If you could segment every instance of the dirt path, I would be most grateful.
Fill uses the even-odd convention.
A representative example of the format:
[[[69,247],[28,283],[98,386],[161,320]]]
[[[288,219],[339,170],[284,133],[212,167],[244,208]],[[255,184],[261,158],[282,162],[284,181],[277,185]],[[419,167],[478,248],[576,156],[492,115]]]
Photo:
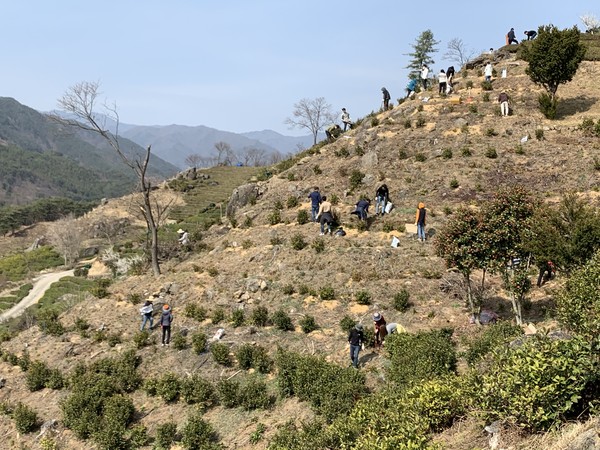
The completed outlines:
[[[52,284],[64,277],[69,276],[73,276],[74,270],[71,269],[66,271],[44,274],[34,279],[33,287],[27,296],[25,297],[18,303],[11,308],[0,315],[0,322],[19,316],[30,306],[38,302],[43,296],[46,291],[50,286]]]

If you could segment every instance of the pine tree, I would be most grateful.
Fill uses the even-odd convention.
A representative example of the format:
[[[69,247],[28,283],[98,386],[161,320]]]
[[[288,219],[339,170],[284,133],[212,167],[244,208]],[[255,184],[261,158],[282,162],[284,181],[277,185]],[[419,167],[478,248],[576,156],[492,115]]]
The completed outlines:
[[[435,63],[435,62],[431,55],[437,52],[437,48],[435,46],[439,44],[439,41],[436,41],[431,30],[426,30],[420,34],[414,44],[411,44],[414,50],[413,52],[408,54],[411,58],[409,65],[405,68],[411,69],[410,78],[418,78],[420,70],[423,64],[425,64],[429,66]]]

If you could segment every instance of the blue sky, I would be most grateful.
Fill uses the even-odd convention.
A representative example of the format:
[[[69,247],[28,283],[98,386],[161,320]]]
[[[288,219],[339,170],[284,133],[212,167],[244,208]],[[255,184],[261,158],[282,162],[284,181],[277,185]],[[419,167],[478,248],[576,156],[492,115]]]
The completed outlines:
[[[26,105],[42,111],[56,108],[58,99],[69,86],[81,81],[100,81],[104,98],[116,103],[122,122],[143,125],[204,125],[227,131],[239,132],[271,129],[287,135],[307,134],[299,130],[291,130],[283,123],[299,99],[325,97],[337,112],[345,106],[354,119],[380,107],[380,87],[387,86],[393,100],[401,96],[407,81],[408,53],[412,50],[411,45],[422,31],[430,28],[440,43],[432,69],[435,73],[451,64],[441,58],[450,39],[461,38],[468,47],[478,51],[503,46],[505,33],[513,26],[520,40],[524,30],[551,23],[561,28],[577,25],[583,30],[579,17],[586,12],[600,17],[599,0],[560,1],[554,0],[530,0],[509,3],[467,0],[416,2],[385,1],[329,0],[108,0],[95,2],[78,0],[0,0],[2,6],[0,96],[12,97]]]

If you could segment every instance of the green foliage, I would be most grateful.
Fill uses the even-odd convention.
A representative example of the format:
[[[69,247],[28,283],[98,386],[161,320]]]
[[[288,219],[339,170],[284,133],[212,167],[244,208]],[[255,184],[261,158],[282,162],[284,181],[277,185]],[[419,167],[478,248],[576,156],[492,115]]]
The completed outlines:
[[[380,123],[379,119],[376,117],[372,117],[370,123],[371,127],[375,127],[379,125]]]
[[[252,376],[241,386],[238,392],[238,402],[245,410],[266,409],[270,407],[274,402],[274,398],[269,395],[266,383],[262,380],[254,376]]]
[[[476,104],[471,104],[469,107],[469,112],[475,114],[477,114],[478,110],[478,108]]]
[[[415,127],[417,128],[421,128],[425,126],[426,122],[425,118],[423,116],[419,115],[415,123]]]
[[[329,200],[332,205],[337,205],[339,202],[339,198],[337,194],[332,194]]]
[[[235,408],[238,404],[239,392],[240,388],[240,384],[237,380],[231,379],[221,378],[217,384],[217,394],[221,405],[227,408]]]
[[[217,399],[215,387],[208,381],[202,378],[198,372],[189,377],[181,380],[180,391],[181,398],[188,404],[197,404],[204,408],[208,408],[216,404]]]
[[[484,154],[487,158],[494,159],[496,159],[498,156],[496,149],[493,147],[487,147],[487,148]]]
[[[63,264],[63,260],[61,256],[50,247],[44,246],[30,252],[23,252],[4,257],[0,259],[0,275],[5,277],[11,281],[19,281],[25,278],[31,273],[38,272],[42,270],[59,266]]]
[[[26,385],[30,391],[37,391],[46,387],[53,389],[62,389],[64,382],[61,372],[57,369],[49,369],[45,363],[41,361],[33,361],[28,365],[26,376]]]
[[[172,422],[167,422],[157,426],[156,429],[155,439],[154,446],[155,450],[169,450],[174,442],[176,437],[177,429],[176,423]]]
[[[289,196],[286,202],[286,205],[288,209],[297,207],[299,203],[297,197],[292,195],[293,196]]]
[[[205,333],[201,332],[198,332],[193,334],[191,339],[192,341],[192,347],[195,353],[199,354],[203,353],[206,349],[207,341],[207,337]]]
[[[150,334],[148,330],[144,330],[134,334],[132,339],[137,349],[142,348],[150,344]]]
[[[497,132],[492,128],[487,128],[485,134],[488,137],[493,137],[498,136],[498,132]]]
[[[403,333],[394,334],[386,338],[385,346],[390,358],[391,364],[388,370],[390,380],[401,386],[410,385],[419,381],[455,372],[457,359],[455,350],[451,340],[451,333],[446,330],[436,331],[419,332],[415,334]]]
[[[335,150],[334,153],[335,156],[338,157],[346,158],[350,156],[350,153],[347,147],[342,147],[342,148]]]
[[[32,409],[19,401],[15,407],[12,413],[13,420],[14,420],[17,431],[24,434],[33,431],[37,427],[38,423],[38,417],[36,412]]]
[[[58,311],[52,309],[48,309],[38,313],[37,318],[38,325],[43,333],[53,336],[61,336],[65,331],[63,326],[58,317],[59,315]]]
[[[483,91],[489,91],[493,90],[493,87],[491,81],[484,81],[481,83],[481,87]],[[488,99],[489,101],[489,98]]]
[[[519,346],[497,350],[493,364],[480,376],[474,379],[473,388],[477,398],[477,406],[489,421],[497,419],[511,422],[530,431],[547,430],[563,417],[567,416],[575,417],[589,407],[589,398],[585,398],[586,390],[594,388],[598,375],[598,368],[590,344],[579,338],[573,338],[566,340],[557,340],[541,336],[535,336],[526,340]]]
[[[425,154],[421,152],[417,152],[415,155],[415,161],[420,162],[424,162],[428,159],[427,158]]]
[[[530,64],[525,70],[534,83],[541,85],[554,100],[558,86],[572,80],[585,54],[585,47],[580,41],[580,33],[577,27],[561,30],[553,25],[539,27],[537,38],[521,49],[521,57]]]
[[[165,372],[161,377],[156,380],[155,387],[156,395],[160,396],[165,402],[172,402],[176,401],[179,397],[181,388],[181,381],[179,377],[175,374],[170,372]]]
[[[393,306],[397,311],[402,312],[406,312],[410,306],[410,295],[407,289],[403,289],[395,294],[393,300]]]
[[[521,327],[514,325],[509,322],[500,322],[496,324],[491,324],[486,328],[478,330],[477,335],[470,337],[467,343],[467,347],[464,353],[465,358],[470,365],[475,364],[488,354],[501,346],[508,344],[508,342],[524,334]]]
[[[472,80],[468,80],[465,85],[466,88],[469,89],[473,88],[473,82]]]
[[[269,323],[269,313],[267,308],[263,306],[258,306],[253,310],[250,321],[254,325],[261,327],[267,326]]]
[[[223,308],[219,307],[216,308],[216,309],[212,311],[211,317],[211,321],[214,325],[218,324],[224,320],[225,318],[225,312]]]
[[[470,148],[466,147],[463,147],[461,150],[461,156],[465,157],[469,157],[472,156],[472,152]]]
[[[452,178],[449,183],[449,187],[452,189],[457,189],[459,187],[459,183],[457,179],[456,178]]]
[[[279,199],[278,199],[274,202],[273,207],[276,210],[282,210],[284,209],[282,201]]]
[[[230,321],[231,322],[233,327],[236,328],[241,326],[244,325],[245,321],[245,314],[243,309],[236,309],[232,312],[231,316]]]
[[[489,92],[485,92],[482,96],[482,101],[485,102],[489,102],[490,100],[490,94]],[[489,82],[485,82],[490,84],[490,89],[488,90],[491,90],[491,83]]]
[[[232,360],[229,353],[230,351],[228,345],[220,342],[216,342],[210,345],[210,351],[215,361],[219,364],[228,367],[232,365]]]
[[[548,119],[553,120],[556,118],[558,106],[558,101],[557,97],[553,97],[549,94],[545,93],[541,93],[538,97],[538,102],[540,110],[544,115]]]
[[[247,344],[243,344],[236,353],[236,358],[238,361],[239,367],[245,370],[252,368],[261,373],[269,373],[272,367],[273,363],[272,359],[269,356],[267,351],[264,347]]]
[[[187,338],[186,336],[179,332],[179,333],[174,334],[174,335],[171,341],[173,345],[174,349],[179,350],[177,351],[184,350],[188,347]]]
[[[372,300],[371,294],[367,291],[358,291],[355,296],[355,299],[358,304],[365,305],[370,305],[371,303],[371,298]]]
[[[271,321],[277,329],[284,331],[294,331],[294,326],[291,319],[287,313],[284,310],[280,309],[272,314]]]
[[[251,433],[250,438],[250,442],[253,446],[259,442],[263,439],[264,432],[266,431],[266,426],[262,423],[258,423],[256,428],[255,431]]]
[[[322,253],[325,249],[325,243],[324,239],[320,238],[315,238],[317,239],[314,239],[311,245],[311,246],[315,251],[317,253]]]
[[[182,430],[182,444],[185,450],[215,450],[220,448],[216,443],[217,438],[212,426],[202,418],[200,413],[192,413],[188,418]]]
[[[292,295],[295,291],[294,286],[291,284],[286,284],[281,289],[283,294],[288,295]]]
[[[423,64],[430,66],[435,63],[432,55],[437,52],[436,46],[440,43],[434,39],[433,32],[429,29],[422,32],[411,46],[413,51],[408,54],[410,60],[406,68],[410,70],[410,78],[418,78],[420,70]]]
[[[309,222],[310,218],[308,210],[304,209],[300,209],[297,213],[297,217],[296,217],[298,225],[303,225]]]
[[[303,332],[307,334],[318,329],[318,326],[314,317],[309,315],[306,315],[301,319],[299,323],[301,328]]]
[[[442,154],[441,153],[442,158],[446,159],[450,159],[453,157],[453,153],[451,149],[447,148],[444,148],[446,149],[443,149]]]
[[[356,322],[354,319],[349,316],[345,315],[340,321],[340,328],[346,333],[347,333],[355,326]]]
[[[290,241],[291,247],[295,250],[299,251],[305,248],[308,244],[304,239],[303,235],[300,233],[296,233],[291,237]]]
[[[359,170],[358,169],[354,169],[351,174],[349,179],[350,185],[350,189],[353,190],[358,188],[362,185],[362,181],[365,176],[366,175]]]
[[[204,321],[207,317],[207,310],[203,307],[196,303],[188,303],[184,308],[183,313],[185,317],[191,318],[200,322]]]
[[[544,130],[540,128],[539,128],[535,130],[535,136],[537,140],[543,140],[544,138]]]
[[[594,123],[594,120],[590,118],[584,118],[579,128],[585,136],[592,137],[600,137],[600,120],[596,123]]]
[[[328,285],[327,286],[323,286],[319,291],[319,295],[322,300],[331,300],[335,299],[335,291],[333,287]]]
[[[559,293],[556,302],[556,311],[559,321],[569,329],[595,342],[599,342],[600,330],[600,252],[597,252],[584,266],[576,270]]]
[[[356,400],[366,394],[365,375],[351,368],[343,368],[327,362],[323,358],[312,356],[305,356],[279,349],[276,358],[276,364],[278,371],[278,386],[281,396],[297,396],[300,400],[308,401],[316,412],[324,416],[326,420],[331,421],[340,416],[345,416],[352,408]]]
[[[283,244],[284,242],[283,238],[282,238],[278,236],[273,236],[270,240],[270,244],[274,246]]]
[[[280,210],[276,209],[273,209],[271,213],[267,216],[267,220],[270,225],[275,225],[281,222],[281,215]]]

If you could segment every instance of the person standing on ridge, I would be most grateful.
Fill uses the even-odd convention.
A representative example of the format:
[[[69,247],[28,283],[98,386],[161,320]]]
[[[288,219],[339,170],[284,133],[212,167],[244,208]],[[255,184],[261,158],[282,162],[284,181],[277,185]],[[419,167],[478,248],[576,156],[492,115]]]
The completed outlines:
[[[500,104],[501,114],[504,118],[505,117],[509,115],[509,98],[505,91],[504,90],[499,94],[498,101]]]
[[[427,90],[428,86],[428,82],[429,70],[428,66],[425,64],[423,64],[421,69],[420,76],[422,84],[423,90]]]
[[[348,337],[348,341],[350,345],[350,355],[351,363],[354,368],[358,368],[359,364],[359,353],[364,342],[363,324],[357,323],[350,331]]]
[[[377,216],[381,213],[382,217],[385,213],[386,204],[389,200],[389,190],[386,184],[382,184],[376,191],[376,203],[375,212]]]
[[[425,242],[426,238],[425,230],[426,220],[426,213],[425,204],[421,202],[418,204],[418,208],[416,214],[416,219],[415,223],[417,226],[417,237],[421,242]]]
[[[487,62],[486,67],[485,65],[484,71],[485,81],[487,82],[491,82],[492,77],[493,73],[493,67],[491,63],[492,62]]]
[[[524,33],[527,37],[527,41],[532,40],[537,36],[537,32],[534,30],[528,30],[530,31],[525,31]]]
[[[388,110],[389,106],[389,102],[391,98],[389,91],[384,87],[382,87],[381,92],[382,90],[383,100],[383,110],[386,111]]]
[[[139,310],[142,317],[142,323],[139,331],[144,331],[145,326],[148,321],[149,323],[149,330],[152,330],[153,324],[153,304],[151,300],[153,297],[149,298]]]
[[[169,345],[170,341],[171,331],[171,325],[173,320],[173,316],[170,308],[168,304],[164,304],[162,314],[160,320],[160,325],[162,329],[162,346]]]
[[[518,44],[520,44],[519,43],[515,36],[514,28],[511,28],[509,32],[507,34],[507,45],[509,45],[513,43]]]
[[[322,202],[320,205],[316,219],[320,221],[320,235],[324,235],[325,233],[324,225],[327,224],[328,228],[327,232],[332,236],[332,227],[333,221],[332,208],[332,204],[328,201],[326,196],[322,196]]]
[[[311,192],[308,196],[308,197],[311,201],[311,212],[312,222],[316,222],[316,219],[322,199],[319,191],[319,187],[315,186],[313,192]]]
[[[342,110],[341,119],[344,125],[343,130],[343,131],[347,131],[347,127],[352,130],[353,126],[352,123],[350,119],[350,115],[345,108],[342,108]]]
[[[444,70],[442,68],[439,74],[438,73],[439,93],[440,95],[444,95],[446,93],[447,83],[447,76]]]

